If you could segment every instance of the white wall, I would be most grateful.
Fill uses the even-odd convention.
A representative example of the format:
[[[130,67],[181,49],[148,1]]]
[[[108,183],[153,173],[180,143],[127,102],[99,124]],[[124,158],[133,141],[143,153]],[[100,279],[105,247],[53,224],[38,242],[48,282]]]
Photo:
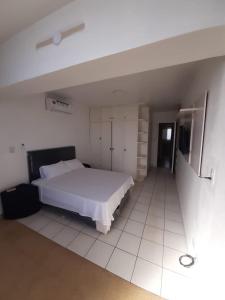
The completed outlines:
[[[221,59],[216,59],[201,66],[196,74],[193,83],[186,96],[183,106],[187,106],[195,100],[205,89],[209,90],[209,97],[203,164],[203,170],[213,168],[216,173],[214,184],[208,180],[198,178],[196,174],[180,153],[178,155],[176,175],[177,185],[183,216],[186,233],[188,241],[189,249],[198,258],[197,271],[199,291],[207,293],[200,299],[225,299],[225,295],[223,279],[223,274],[225,266],[225,260],[224,256],[225,250],[225,165],[224,159],[225,149],[225,140],[224,136],[225,130],[225,58]]]
[[[0,86],[9,85],[16,82],[35,77],[85,62],[149,44],[169,38],[202,29],[225,24],[225,2],[220,0],[197,0],[193,1],[179,0],[166,1],[162,0],[154,1],[156,0],[111,0],[107,1],[101,0],[78,0],[72,2],[11,38],[0,47]],[[58,47],[52,46],[46,47],[37,51],[35,47],[37,43],[50,36],[55,32],[73,26],[81,22],[85,22],[86,26],[85,30],[66,39]],[[181,53],[174,53],[176,57]]]
[[[151,134],[150,141],[151,145],[150,150],[150,154],[149,154],[151,158],[150,161],[151,166],[156,167],[157,167],[158,144],[159,122],[160,123],[171,123],[176,121],[177,116],[177,112],[175,111],[167,111],[165,112],[152,112],[151,119],[151,123],[150,128]]]
[[[85,162],[88,161],[89,155],[89,108],[73,104],[73,115],[56,112],[45,111],[45,106],[44,95],[37,95],[31,97],[20,99],[2,99],[0,102],[0,185],[0,191],[14,185],[28,180],[26,154],[26,150],[31,150],[71,145],[75,145],[78,158]],[[9,153],[9,146],[15,147],[15,153]],[[21,144],[25,143],[25,149],[22,149]]]

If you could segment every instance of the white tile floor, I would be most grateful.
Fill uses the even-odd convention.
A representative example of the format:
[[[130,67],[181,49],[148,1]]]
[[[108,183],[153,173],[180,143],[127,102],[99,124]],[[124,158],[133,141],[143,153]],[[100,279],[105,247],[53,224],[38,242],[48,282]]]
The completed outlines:
[[[187,292],[190,288],[191,269],[185,268],[179,265],[178,257],[186,252],[186,242],[180,209],[174,179],[170,174],[162,170],[152,170],[148,178],[142,183],[136,184],[131,193],[130,199],[125,205],[119,217],[113,224],[110,232],[106,235],[101,234],[92,227],[87,225],[82,221],[75,217],[62,211],[48,208],[44,208],[35,215],[19,220],[27,226],[59,244],[82,256],[96,264],[125,279],[145,289],[161,296],[166,299],[175,300],[191,299]]]

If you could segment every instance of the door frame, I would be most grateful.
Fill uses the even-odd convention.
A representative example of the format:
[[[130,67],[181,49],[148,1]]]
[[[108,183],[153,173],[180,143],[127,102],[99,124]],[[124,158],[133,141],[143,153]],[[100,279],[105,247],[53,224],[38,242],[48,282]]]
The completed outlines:
[[[173,173],[175,173],[176,161],[176,153],[177,137],[177,121],[172,122],[174,123],[174,130],[173,145],[173,154],[172,158],[171,173],[175,174]]]

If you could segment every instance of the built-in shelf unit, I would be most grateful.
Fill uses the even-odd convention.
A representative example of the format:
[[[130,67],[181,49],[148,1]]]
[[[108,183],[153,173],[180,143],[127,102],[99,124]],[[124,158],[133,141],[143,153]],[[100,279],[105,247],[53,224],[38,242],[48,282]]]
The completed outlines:
[[[149,129],[149,107],[147,106],[141,106],[143,105],[139,106],[138,117],[138,129],[137,150],[137,169],[136,180],[138,181],[142,181],[147,176],[148,162],[148,149]]]

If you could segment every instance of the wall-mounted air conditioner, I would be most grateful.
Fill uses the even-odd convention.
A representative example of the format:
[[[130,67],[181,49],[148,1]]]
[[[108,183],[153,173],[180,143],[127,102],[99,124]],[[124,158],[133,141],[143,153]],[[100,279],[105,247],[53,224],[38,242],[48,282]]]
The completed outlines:
[[[46,110],[53,111],[61,112],[69,114],[72,114],[72,104],[70,100],[66,98],[60,96],[54,95],[46,95],[45,100]]]

